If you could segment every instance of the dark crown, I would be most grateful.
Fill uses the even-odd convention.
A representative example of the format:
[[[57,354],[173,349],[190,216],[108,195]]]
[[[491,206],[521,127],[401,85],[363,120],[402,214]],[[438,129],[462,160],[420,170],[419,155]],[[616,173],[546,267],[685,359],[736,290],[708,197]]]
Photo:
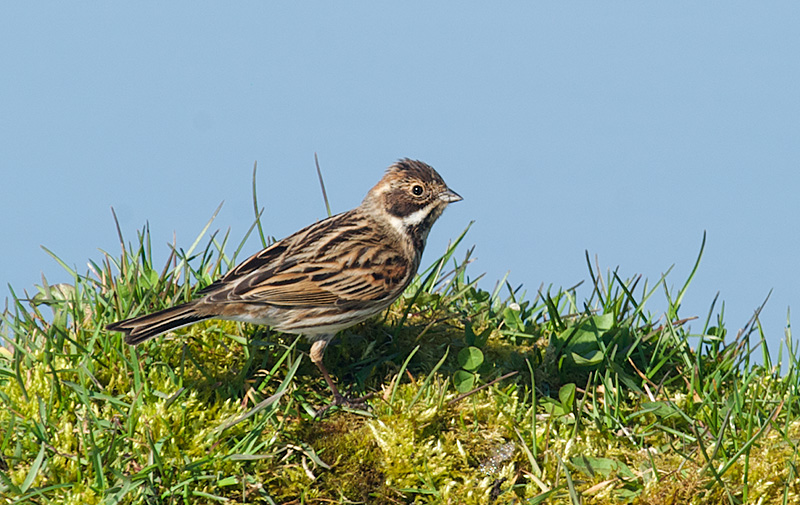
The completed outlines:
[[[433,167],[421,161],[404,158],[397,161],[387,169],[387,175],[391,174],[397,177],[405,179],[416,179],[422,182],[429,183],[434,183],[446,187],[445,182]]]

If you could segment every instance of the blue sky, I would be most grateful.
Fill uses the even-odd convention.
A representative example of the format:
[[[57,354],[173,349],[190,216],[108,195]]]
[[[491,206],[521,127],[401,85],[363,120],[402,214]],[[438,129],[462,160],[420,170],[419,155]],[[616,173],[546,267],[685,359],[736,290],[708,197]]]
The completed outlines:
[[[182,246],[188,247],[221,201],[226,202],[214,226],[241,238],[253,220],[250,187],[253,161],[259,161],[258,187],[267,232],[280,238],[325,215],[312,159],[318,152],[334,212],[354,207],[392,161],[407,156],[431,162],[464,200],[448,210],[432,231],[425,262],[430,262],[472,219],[476,221],[466,240],[477,247],[472,276],[485,272],[487,289],[509,269],[511,281],[533,292],[542,284],[567,287],[588,278],[583,251],[598,255],[603,270],[619,266],[623,278],[641,274],[654,281],[674,263],[669,283],[678,289],[692,268],[704,231],[708,233],[706,254],[680,313],[704,317],[716,292],[725,303],[728,328],[734,334],[773,289],[762,320],[773,348],[783,337],[787,308],[800,302],[797,232],[800,144],[800,3],[674,2],[665,3],[460,2],[254,3],[39,4],[20,2],[0,10],[0,211],[4,217],[0,266],[3,298],[9,282],[19,294],[40,281],[42,271],[51,283],[70,280],[39,245],[45,245],[82,272],[88,259],[119,248],[110,209],[113,205],[128,240],[148,221],[156,250],[165,260],[173,232]],[[650,310],[664,309],[663,297],[654,300]],[[245,252],[254,253],[259,245],[251,239]]]

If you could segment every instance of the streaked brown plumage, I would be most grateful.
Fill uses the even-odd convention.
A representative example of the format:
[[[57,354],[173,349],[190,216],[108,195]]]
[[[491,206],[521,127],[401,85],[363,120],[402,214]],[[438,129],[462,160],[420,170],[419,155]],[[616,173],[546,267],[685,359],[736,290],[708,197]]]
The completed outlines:
[[[384,310],[406,289],[416,273],[430,228],[449,203],[461,200],[460,196],[451,191],[433,168],[419,161],[402,159],[390,167],[380,181],[371,189],[358,207],[313,224],[255,254],[198,293],[201,297],[188,303],[150,314],[110,324],[107,329],[126,333],[125,342],[135,345],[170,330],[211,318],[216,318],[268,325],[279,331],[306,335],[312,341],[311,358],[319,368],[334,395],[334,404],[346,402],[330,378],[322,362],[325,347],[337,331],[351,326]]]

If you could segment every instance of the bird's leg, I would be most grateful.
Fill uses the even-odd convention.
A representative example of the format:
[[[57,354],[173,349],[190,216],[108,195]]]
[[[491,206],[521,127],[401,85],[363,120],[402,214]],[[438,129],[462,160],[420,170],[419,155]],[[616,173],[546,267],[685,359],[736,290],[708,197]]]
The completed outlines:
[[[338,390],[323,363],[323,359],[324,351],[329,341],[334,335],[326,336],[313,342],[310,352],[310,357],[313,363],[317,366],[326,382],[333,393],[334,399],[333,403],[321,408],[316,415],[317,418],[321,417],[330,407],[344,405],[354,407],[363,407],[365,401],[373,395],[369,394],[360,398],[353,399],[344,397]]]
[[[338,390],[323,363],[323,357],[325,349],[330,339],[331,338],[327,336],[313,342],[310,352],[310,357],[312,361],[318,368],[333,394],[334,398],[334,405],[340,405],[345,403],[345,399]]]

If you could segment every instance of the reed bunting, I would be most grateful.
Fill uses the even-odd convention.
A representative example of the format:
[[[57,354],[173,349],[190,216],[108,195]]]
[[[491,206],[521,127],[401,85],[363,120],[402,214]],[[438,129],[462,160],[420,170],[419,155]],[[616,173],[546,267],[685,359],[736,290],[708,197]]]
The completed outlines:
[[[326,346],[336,333],[383,311],[407,288],[417,271],[429,231],[448,204],[462,199],[458,194],[449,189],[439,174],[428,164],[405,158],[389,167],[382,179],[371,189],[358,207],[315,223],[257,253],[199,292],[200,298],[162,311],[109,324],[106,329],[125,333],[125,343],[135,345],[171,330],[212,318],[268,325],[279,331],[305,335],[312,343],[310,355],[333,393],[335,406],[348,402],[338,390],[323,364],[323,356]]]

